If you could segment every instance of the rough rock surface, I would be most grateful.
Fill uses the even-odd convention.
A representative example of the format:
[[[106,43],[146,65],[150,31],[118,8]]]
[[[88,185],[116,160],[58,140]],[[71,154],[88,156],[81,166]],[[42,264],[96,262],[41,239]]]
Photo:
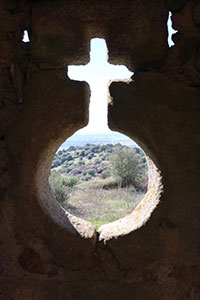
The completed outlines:
[[[2,0],[0,4],[0,206],[0,300],[91,300],[95,299],[110,300],[132,299],[137,300],[200,300],[200,240],[199,236],[200,222],[200,192],[199,188],[200,176],[200,133],[200,10],[199,1],[191,0],[134,0],[101,0],[72,0],[48,1]],[[111,100],[109,106],[108,122],[111,128],[126,134],[139,143],[161,172],[164,189],[160,202],[147,223],[142,227],[116,239],[110,239],[106,244],[100,240],[92,225],[68,215],[56,204],[49,191],[48,178],[50,164],[56,150],[63,141],[77,130],[87,124],[88,118],[89,87],[86,83],[71,81],[65,76],[68,64],[86,64],[89,59],[89,42],[92,37],[101,37],[106,39],[111,63],[126,64],[134,73],[133,81],[128,83],[111,83],[110,88]],[[172,11],[173,27],[178,31],[173,38],[175,45],[169,49],[167,45],[167,29],[166,24],[169,10]],[[22,43],[23,32],[26,28],[29,32],[30,43]]]

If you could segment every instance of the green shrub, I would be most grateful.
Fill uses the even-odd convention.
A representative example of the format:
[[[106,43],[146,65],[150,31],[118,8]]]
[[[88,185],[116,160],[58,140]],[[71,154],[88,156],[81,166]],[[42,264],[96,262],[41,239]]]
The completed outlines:
[[[91,180],[92,176],[88,174],[86,174],[83,178],[82,180],[84,181],[88,181]]]
[[[96,165],[100,163],[100,159],[96,158],[98,159],[95,159],[94,164]]]
[[[89,169],[88,172],[89,175],[94,176],[95,176],[96,171],[94,170],[96,169]]]
[[[75,177],[70,177],[66,179],[63,179],[63,180],[62,184],[66,186],[71,187],[75,186],[78,182],[78,179]]]
[[[67,162],[68,161],[74,160],[73,159],[72,155],[68,155],[66,158]]]
[[[85,152],[86,151],[82,150],[79,155],[82,157],[86,156],[85,155]]]
[[[102,188],[105,190],[114,189],[118,187],[119,187],[119,181],[118,181],[115,179],[111,179],[109,180],[105,180],[107,181],[103,184]]]
[[[102,172],[100,177],[103,179],[105,179],[111,176],[110,171],[108,170],[106,170]]]
[[[61,165],[61,163],[59,159],[54,159],[52,164],[52,168],[53,168],[57,167]]]
[[[70,146],[68,149],[69,153],[71,151],[75,151],[76,149],[76,147],[74,146]]]
[[[56,186],[52,188],[51,188],[54,195],[57,201],[62,204],[64,202],[68,199],[68,196],[66,192],[63,188],[64,187],[57,185],[59,186]]]
[[[68,167],[66,170],[66,173],[69,173],[72,169],[72,167]]]
[[[66,201],[69,197],[69,192],[63,185],[63,179],[58,172],[54,171],[52,171],[50,176],[49,178],[49,182],[51,189],[52,192],[54,196],[59,203],[62,203]]]

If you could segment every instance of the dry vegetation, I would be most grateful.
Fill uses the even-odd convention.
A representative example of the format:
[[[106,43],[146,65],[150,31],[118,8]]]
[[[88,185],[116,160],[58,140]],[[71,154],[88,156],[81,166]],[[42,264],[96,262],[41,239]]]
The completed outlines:
[[[119,144],[115,145],[110,144],[106,145],[87,145],[83,147],[70,147],[61,151],[56,154],[52,164],[52,172],[50,178],[50,185],[55,197],[70,213],[89,221],[97,227],[103,224],[108,223],[125,216],[133,210],[144,196],[147,186],[147,166],[145,157],[142,151],[136,147],[132,149]]]

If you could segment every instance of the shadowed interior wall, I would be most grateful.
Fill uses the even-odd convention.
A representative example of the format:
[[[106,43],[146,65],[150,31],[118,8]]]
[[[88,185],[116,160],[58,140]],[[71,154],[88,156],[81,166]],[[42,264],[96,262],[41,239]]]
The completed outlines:
[[[0,208],[0,300],[99,300],[123,299],[140,300],[200,300],[200,240],[199,236],[200,222],[200,193],[199,189],[200,175],[200,89],[200,1],[190,0],[134,0],[109,0],[14,1],[1,0],[0,6]],[[48,182],[49,169],[56,150],[63,141],[88,123],[88,108],[90,93],[88,83],[71,81],[66,75],[66,69],[69,64],[86,64],[89,59],[89,44],[92,37],[106,38],[109,54],[109,63],[125,64],[134,74],[132,83],[113,82],[110,86],[110,100],[108,114],[108,123],[111,129],[125,133],[136,141],[153,161],[161,172],[164,189],[160,202],[145,225],[139,229],[104,243],[91,225],[66,216],[59,206],[55,204],[49,189]],[[169,49],[167,42],[167,20],[169,11],[172,12],[173,28],[179,31],[173,36],[175,45]],[[29,33],[30,43],[22,43],[23,32],[26,28]]]

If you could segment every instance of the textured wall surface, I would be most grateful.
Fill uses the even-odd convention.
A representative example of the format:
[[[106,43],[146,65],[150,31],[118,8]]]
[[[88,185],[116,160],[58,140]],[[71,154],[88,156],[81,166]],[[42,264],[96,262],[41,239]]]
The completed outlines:
[[[200,3],[194,0],[117,0],[90,0],[30,1],[0,0],[0,300],[125,300],[200,300],[200,192],[199,188],[200,174]],[[63,141],[88,122],[89,87],[86,83],[73,81],[66,77],[66,69],[69,64],[86,64],[89,59],[89,44],[92,37],[106,38],[109,54],[109,62],[125,64],[134,73],[132,82],[115,82],[110,85],[110,99],[108,121],[110,128],[126,134],[135,140],[145,151],[161,172],[164,189],[159,204],[146,224],[141,228],[106,242],[100,240],[92,225],[71,216],[64,212],[53,199],[48,186],[49,169],[55,152]],[[173,37],[175,45],[169,49],[167,42],[167,20],[169,11],[172,12],[173,27],[178,31]],[[29,31],[30,43],[22,43],[24,29]]]

